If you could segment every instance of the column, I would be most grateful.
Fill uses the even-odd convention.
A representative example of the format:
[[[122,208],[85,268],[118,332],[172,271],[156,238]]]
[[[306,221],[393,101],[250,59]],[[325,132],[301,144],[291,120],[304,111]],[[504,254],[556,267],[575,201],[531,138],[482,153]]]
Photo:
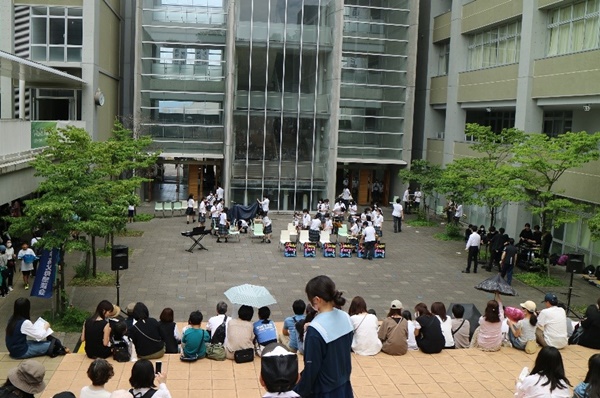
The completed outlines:
[[[235,68],[236,64],[235,59],[235,5],[234,0],[228,0],[227,5],[227,26],[225,54],[225,64],[226,70],[224,111],[223,115],[224,119],[224,153],[222,175],[221,180],[225,198],[230,202],[232,197],[231,189],[232,165],[234,160],[233,139],[233,111],[235,106],[234,99]],[[246,198],[244,203],[248,203]]]
[[[14,53],[14,7],[11,1],[0,2],[0,26],[4,27],[3,32],[0,36],[0,50],[11,53]],[[12,119],[14,110],[14,95],[12,78],[8,77],[0,77],[0,95],[2,99],[0,107],[0,118],[5,119]]]

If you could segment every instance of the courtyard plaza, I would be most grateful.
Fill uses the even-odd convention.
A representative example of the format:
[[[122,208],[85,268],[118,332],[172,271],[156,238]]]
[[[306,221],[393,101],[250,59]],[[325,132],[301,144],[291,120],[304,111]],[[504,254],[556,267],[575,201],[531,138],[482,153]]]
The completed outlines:
[[[475,290],[473,286],[493,274],[480,269],[478,273],[461,274],[467,262],[463,242],[435,240],[432,234],[442,231],[441,227],[412,227],[404,225],[401,233],[392,233],[391,211],[388,207],[384,213],[386,219],[382,241],[386,243],[386,258],[367,261],[357,258],[325,258],[319,249],[315,258],[304,258],[300,252],[296,258],[285,258],[278,245],[279,233],[291,220],[291,214],[273,213],[273,243],[268,244],[243,233],[239,242],[217,243],[215,237],[207,236],[201,241],[208,250],[185,251],[193,242],[180,232],[192,229],[183,216],[160,215],[151,221],[128,224],[128,228],[143,231],[142,237],[116,237],[115,243],[129,246],[129,269],[120,273],[120,304],[123,309],[129,302],[142,301],[149,307],[151,316],[157,318],[164,307],[173,308],[177,322],[183,325],[191,311],[199,309],[204,313],[203,328],[207,319],[215,314],[215,303],[226,299],[223,293],[230,287],[245,283],[266,286],[278,302],[270,307],[279,331],[285,317],[292,315],[291,303],[298,298],[306,300],[305,283],[315,275],[328,274],[349,301],[356,295],[362,296],[380,319],[384,318],[392,300],[398,299],[412,312],[416,303],[423,301],[429,306],[435,301],[449,303],[473,303],[482,312],[492,294]],[[524,366],[532,368],[535,357],[511,348],[502,348],[499,352],[489,353],[476,350],[446,350],[439,354],[431,355],[411,350],[405,356],[394,357],[381,353],[373,357],[362,357],[352,354],[353,362],[352,382],[356,397],[511,397],[516,379]],[[236,364],[231,361],[217,362],[206,359],[193,363],[181,363],[177,355],[167,355],[162,359],[168,386],[174,398],[201,397],[260,397],[263,392],[259,384],[260,359],[248,364]],[[56,392],[70,390],[78,394],[81,387],[90,383],[85,373],[91,360],[83,354],[70,354],[63,357],[38,359],[46,365],[48,386],[39,396],[50,397]],[[102,298],[116,303],[116,287],[69,287],[67,291],[71,304],[92,312]],[[577,346],[569,346],[562,350],[567,376],[573,385],[582,381],[587,370],[587,359],[596,351]],[[518,297],[502,297],[504,305],[515,306],[528,299],[535,301],[540,309],[545,289],[533,289],[513,280]],[[572,304],[578,306],[596,302],[600,291],[576,276],[574,283]],[[127,388],[132,363],[118,363],[111,360],[116,373],[106,386],[110,390]],[[15,290],[0,302],[2,326],[7,324],[15,298],[28,295],[19,278],[15,278]],[[565,279],[566,286],[551,289],[563,302],[567,301],[568,281],[564,268],[551,268],[552,275]],[[4,346],[0,355],[0,380],[20,361],[10,359]],[[32,319],[51,308],[51,301],[32,298]],[[73,351],[79,339],[79,333],[56,333]],[[73,265],[81,261],[81,254],[74,253],[67,256],[67,274],[73,276]],[[110,271],[110,257],[99,257],[99,271]],[[137,210],[142,213],[153,213],[153,203],[146,203]],[[228,313],[235,315],[238,306],[230,305]]]

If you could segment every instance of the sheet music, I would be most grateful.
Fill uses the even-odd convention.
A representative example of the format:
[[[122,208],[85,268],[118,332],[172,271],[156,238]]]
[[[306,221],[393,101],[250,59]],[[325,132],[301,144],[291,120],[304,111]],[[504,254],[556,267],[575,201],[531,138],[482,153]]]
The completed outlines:
[[[46,338],[55,332],[50,328],[49,327],[46,331],[45,329],[45,325],[47,321],[40,317],[39,317],[33,325],[35,329],[36,329],[43,333],[43,339],[47,339]],[[37,341],[41,341],[42,339],[41,339]]]

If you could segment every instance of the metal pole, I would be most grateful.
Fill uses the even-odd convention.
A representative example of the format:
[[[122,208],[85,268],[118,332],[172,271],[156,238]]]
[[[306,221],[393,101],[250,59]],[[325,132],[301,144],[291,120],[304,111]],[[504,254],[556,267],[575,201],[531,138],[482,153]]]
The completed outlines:
[[[119,269],[117,269],[116,272],[116,284],[117,294],[116,305],[119,306],[120,304],[120,291],[119,274]]]

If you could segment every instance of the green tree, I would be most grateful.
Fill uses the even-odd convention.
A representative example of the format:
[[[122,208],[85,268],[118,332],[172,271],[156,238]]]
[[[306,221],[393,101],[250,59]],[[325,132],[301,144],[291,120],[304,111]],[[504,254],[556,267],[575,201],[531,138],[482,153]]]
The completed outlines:
[[[582,132],[570,132],[554,137],[549,137],[544,134],[528,134],[522,144],[514,147],[514,156],[513,160],[518,166],[515,182],[522,188],[527,197],[528,208],[533,214],[538,215],[543,229],[549,232],[552,227],[557,227],[563,224],[577,221],[579,217],[577,213],[582,210],[582,206],[567,198],[560,195],[563,191],[557,189],[556,184],[567,170],[578,168],[591,161],[597,160],[600,156],[598,146],[600,142],[600,133],[589,134],[583,130]]]
[[[597,211],[595,215],[591,218],[588,221],[588,226],[591,232],[592,239],[595,240],[600,240],[600,211]]]
[[[409,181],[410,184],[414,184],[419,186],[422,193],[422,201],[424,205],[424,210],[427,221],[429,217],[429,210],[427,198],[435,193],[438,187],[440,179],[442,175],[442,170],[440,166],[432,164],[425,160],[412,160],[410,169],[404,169],[399,172],[399,176],[405,181]]]

